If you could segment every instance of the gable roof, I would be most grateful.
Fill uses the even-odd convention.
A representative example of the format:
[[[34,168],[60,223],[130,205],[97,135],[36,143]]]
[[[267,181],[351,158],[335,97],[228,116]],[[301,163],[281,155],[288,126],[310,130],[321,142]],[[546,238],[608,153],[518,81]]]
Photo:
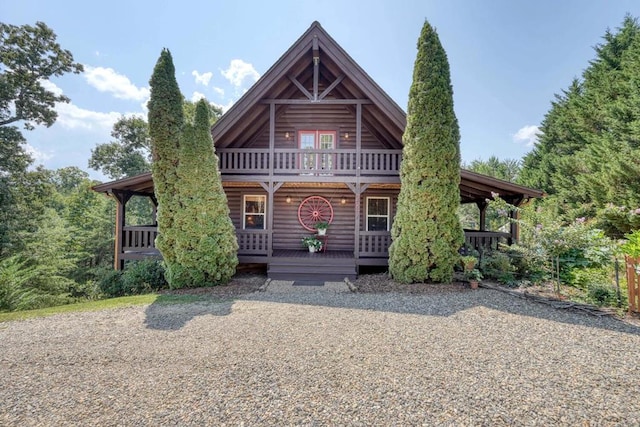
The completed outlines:
[[[308,100],[292,80],[297,80],[302,86],[309,85],[313,78],[313,55],[319,55],[320,83],[324,89],[332,89],[326,99],[367,99],[370,103],[363,108],[363,120],[365,125],[377,126],[379,134],[400,143],[406,123],[406,113],[373,80],[316,21],[309,28],[217,122],[212,128],[213,138],[217,147],[227,147],[239,138],[247,139],[254,133],[265,129],[269,115],[265,100],[284,99],[295,99]],[[308,101],[312,104],[321,104],[323,101]],[[336,80],[340,82],[333,87],[329,87]],[[244,126],[237,126],[241,121]]]

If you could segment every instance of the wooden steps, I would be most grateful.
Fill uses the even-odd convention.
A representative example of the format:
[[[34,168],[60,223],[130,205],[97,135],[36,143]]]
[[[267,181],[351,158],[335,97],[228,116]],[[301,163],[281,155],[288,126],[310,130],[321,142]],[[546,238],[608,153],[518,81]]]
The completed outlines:
[[[268,278],[275,280],[302,280],[325,281],[341,281],[347,278],[354,280],[357,276],[355,259],[352,252],[341,252],[337,251],[324,253],[309,253],[305,251],[279,251],[279,253],[274,251],[274,255],[272,258],[268,268]]]

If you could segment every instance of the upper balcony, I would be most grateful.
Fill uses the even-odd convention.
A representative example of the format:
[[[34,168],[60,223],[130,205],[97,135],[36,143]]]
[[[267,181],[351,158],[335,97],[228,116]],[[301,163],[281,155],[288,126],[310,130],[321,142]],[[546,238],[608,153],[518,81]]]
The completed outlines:
[[[402,150],[384,149],[367,150],[343,149],[235,149],[223,148],[216,150],[220,163],[220,170],[223,175],[266,175],[307,177],[354,177],[358,176],[375,177],[399,177]]]

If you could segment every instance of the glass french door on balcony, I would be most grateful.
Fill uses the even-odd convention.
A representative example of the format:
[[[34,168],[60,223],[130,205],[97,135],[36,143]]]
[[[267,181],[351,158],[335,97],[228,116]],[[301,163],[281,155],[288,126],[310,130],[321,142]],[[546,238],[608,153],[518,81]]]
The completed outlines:
[[[299,131],[299,145],[301,150],[330,150],[335,149],[336,131]],[[303,153],[300,159],[300,168],[304,170],[313,171],[330,171],[333,167],[333,154]]]

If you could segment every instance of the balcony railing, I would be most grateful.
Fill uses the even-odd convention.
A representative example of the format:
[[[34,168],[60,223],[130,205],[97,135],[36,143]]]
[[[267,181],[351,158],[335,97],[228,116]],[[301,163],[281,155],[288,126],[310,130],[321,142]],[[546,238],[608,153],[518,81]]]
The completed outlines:
[[[283,175],[398,175],[401,161],[402,150],[361,150],[359,157],[356,150],[338,149],[333,150],[307,149],[275,149],[271,160],[270,149],[218,149],[217,153],[220,160],[220,169],[223,174],[250,174],[254,175],[267,174],[272,170],[274,174]]]

